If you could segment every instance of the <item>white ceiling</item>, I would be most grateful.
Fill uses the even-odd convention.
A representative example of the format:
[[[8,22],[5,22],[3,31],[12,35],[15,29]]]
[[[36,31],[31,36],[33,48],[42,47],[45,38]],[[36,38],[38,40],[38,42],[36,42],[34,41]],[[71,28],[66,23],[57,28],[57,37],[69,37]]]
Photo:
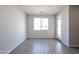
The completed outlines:
[[[19,7],[28,15],[54,15],[60,11],[66,6],[64,5],[20,5]],[[43,13],[40,13],[40,11],[43,7]]]

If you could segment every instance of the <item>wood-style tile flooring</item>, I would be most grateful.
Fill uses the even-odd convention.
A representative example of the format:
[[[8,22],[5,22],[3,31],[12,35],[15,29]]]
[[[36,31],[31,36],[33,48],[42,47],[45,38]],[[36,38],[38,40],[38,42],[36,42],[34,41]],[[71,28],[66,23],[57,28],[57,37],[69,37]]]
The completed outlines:
[[[79,52],[79,48],[70,48],[61,43],[59,40],[55,39],[28,39],[26,40],[16,48],[11,52],[9,53],[12,54],[78,54]]]

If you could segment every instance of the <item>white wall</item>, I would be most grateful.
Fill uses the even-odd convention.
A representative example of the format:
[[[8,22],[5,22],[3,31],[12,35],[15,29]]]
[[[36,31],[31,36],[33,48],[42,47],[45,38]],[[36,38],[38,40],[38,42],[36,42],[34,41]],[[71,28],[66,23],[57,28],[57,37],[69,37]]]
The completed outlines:
[[[0,6],[0,53],[8,53],[16,47],[18,46],[16,45],[18,45],[25,40],[27,36],[26,31],[26,15],[16,6]]]
[[[42,16],[43,17],[48,17],[49,19],[49,30],[47,31],[41,31],[43,32],[39,31],[34,31],[33,28],[33,18],[34,16],[29,16],[28,17],[28,38],[55,38],[55,17],[53,16]],[[34,17],[40,17],[40,16],[36,16]]]
[[[69,6],[69,15],[70,23],[69,21],[70,25],[70,33],[69,31],[70,35],[70,41],[69,39],[70,43],[70,47],[79,47],[79,6]]]
[[[58,17],[59,16],[63,17],[62,18],[62,31],[61,34],[62,32],[61,37],[63,38],[59,39],[66,45],[69,46],[69,6],[65,6],[63,10],[59,13],[56,15],[56,20]]]

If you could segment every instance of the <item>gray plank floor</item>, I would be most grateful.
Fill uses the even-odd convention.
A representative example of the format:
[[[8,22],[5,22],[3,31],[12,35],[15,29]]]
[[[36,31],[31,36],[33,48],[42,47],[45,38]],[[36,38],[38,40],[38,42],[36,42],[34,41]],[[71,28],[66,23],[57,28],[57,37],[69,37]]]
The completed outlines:
[[[78,54],[79,52],[79,48],[70,48],[61,43],[59,40],[55,39],[29,39],[27,40],[26,40],[16,48],[11,52],[9,53],[12,54]]]

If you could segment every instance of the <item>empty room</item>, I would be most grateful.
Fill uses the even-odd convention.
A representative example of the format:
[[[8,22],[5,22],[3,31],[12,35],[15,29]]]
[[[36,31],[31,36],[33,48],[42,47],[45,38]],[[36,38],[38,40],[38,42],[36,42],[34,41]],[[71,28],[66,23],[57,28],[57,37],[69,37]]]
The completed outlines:
[[[77,5],[0,5],[0,54],[78,54],[79,52],[79,26],[78,28],[79,22],[79,6]]]

